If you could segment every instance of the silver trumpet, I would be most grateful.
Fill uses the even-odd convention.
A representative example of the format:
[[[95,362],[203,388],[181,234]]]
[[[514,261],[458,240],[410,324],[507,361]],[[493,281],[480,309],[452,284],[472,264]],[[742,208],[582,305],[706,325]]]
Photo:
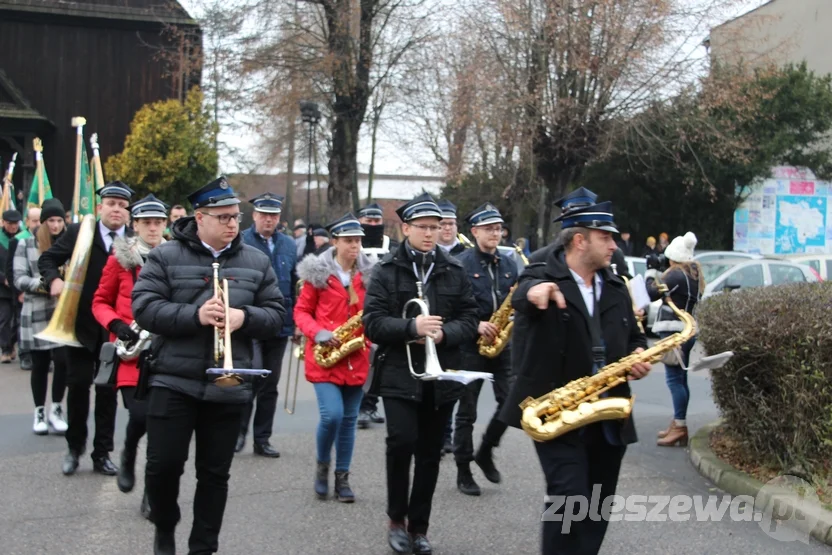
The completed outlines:
[[[464,383],[469,383],[478,379],[493,380],[493,374],[482,372],[477,372],[462,370],[443,370],[438,359],[434,340],[432,336],[425,336],[424,341],[426,352],[424,373],[418,373],[414,370],[410,348],[410,341],[405,344],[410,373],[413,378],[424,381],[443,380],[457,381]],[[422,282],[416,281],[417,297],[406,302],[403,309],[403,318],[407,318],[408,309],[411,304],[415,304],[420,309],[421,315],[426,316],[430,315],[428,303],[423,296]]]
[[[122,361],[128,361],[135,360],[140,354],[143,351],[149,347],[151,342],[152,334],[146,330],[142,330],[134,320],[130,325],[130,329],[139,335],[139,339],[131,342],[126,342],[120,339],[115,342],[116,353]]]

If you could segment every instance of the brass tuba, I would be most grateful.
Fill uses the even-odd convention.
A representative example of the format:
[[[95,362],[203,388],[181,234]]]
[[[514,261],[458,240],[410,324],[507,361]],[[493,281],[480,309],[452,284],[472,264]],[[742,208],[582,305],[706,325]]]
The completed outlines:
[[[119,339],[115,342],[116,353],[122,361],[128,361],[135,360],[140,354],[144,350],[149,347],[152,336],[150,332],[141,329],[134,320],[130,325],[130,329],[139,335],[139,338],[131,343],[127,343]]]
[[[332,332],[334,336],[341,344],[337,347],[333,347],[326,345],[314,345],[313,352],[315,362],[323,368],[330,368],[337,364],[342,360],[353,353],[360,350],[365,347],[365,340],[363,334],[353,337],[358,330],[362,328],[362,321],[363,309]]]
[[[666,284],[661,284],[659,289],[665,297],[668,305],[684,324],[683,330],[659,341],[643,352],[629,355],[602,368],[597,374],[577,379],[536,399],[529,397],[519,405],[522,411],[521,426],[525,432],[536,441],[543,442],[554,439],[568,432],[598,421],[628,418],[631,414],[634,398],[611,397],[600,399],[602,394],[627,381],[627,376],[635,363],[654,363],[660,361],[664,353],[678,348],[696,334],[696,322],[690,314],[677,308],[670,298]]]
[[[63,290],[49,324],[43,331],[35,335],[36,338],[58,344],[74,347],[82,347],[76,336],[75,327],[81,294],[89,264],[92,247],[95,235],[96,219],[94,215],[88,214],[83,217],[70,261],[65,273],[66,277]]]
[[[509,291],[505,299],[497,311],[493,313],[489,321],[499,329],[497,337],[492,341],[488,341],[484,336],[480,336],[478,340],[478,351],[480,355],[489,358],[495,358],[500,355],[507,345],[510,339],[513,328],[513,320],[514,310],[511,306],[511,298],[518,284],[514,284]]]

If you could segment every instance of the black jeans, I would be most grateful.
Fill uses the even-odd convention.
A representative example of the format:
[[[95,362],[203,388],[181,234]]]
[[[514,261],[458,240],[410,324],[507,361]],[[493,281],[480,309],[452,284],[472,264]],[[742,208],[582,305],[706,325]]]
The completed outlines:
[[[360,412],[364,412],[369,413],[377,410],[377,407],[379,399],[378,395],[365,394],[362,400],[360,407]]]
[[[501,438],[508,426],[497,418],[514,380],[510,365],[510,353],[508,347],[497,358],[489,359],[474,353],[464,353],[465,369],[492,373],[494,377],[493,385],[497,406],[495,413],[493,414],[483,437],[483,442],[487,443],[494,447],[498,446]],[[478,398],[485,380],[477,380],[465,386],[456,415],[453,439],[455,460],[458,465],[469,464],[474,459],[473,427],[477,417],[477,410]]]
[[[126,427],[125,448],[128,451],[135,452],[139,442],[146,432],[147,406],[147,400],[135,400],[135,393],[137,388],[135,387],[124,387],[120,389],[124,405],[129,412],[129,419]]]
[[[609,523],[605,518],[593,517],[596,513],[600,515],[605,498],[615,495],[622,458],[627,448],[623,446],[611,446],[604,438],[600,422],[584,427],[585,434],[573,432],[551,441],[534,443],[546,481],[548,498],[544,505],[542,540],[542,554],[596,555],[600,549]],[[564,530],[564,509],[570,505],[570,511],[580,510],[578,503],[555,502],[555,509],[548,513],[555,496],[580,496],[586,500],[587,514],[579,520],[571,521],[568,532]],[[598,488],[597,504],[594,508],[593,487]],[[552,519],[551,515],[562,515],[559,520]]]
[[[87,424],[90,408],[90,390],[98,358],[85,348],[66,347],[67,363],[67,420],[68,428],[65,435],[68,447],[79,455],[85,452],[88,433]],[[114,450],[113,440],[117,405],[117,396],[115,388],[111,386],[95,386],[95,409],[94,413],[95,427],[92,457],[97,458],[107,456]]]
[[[52,384],[52,393],[51,400],[54,405],[63,401],[66,388],[66,373],[67,369],[65,348],[61,347],[48,350],[37,350],[31,352],[32,364],[30,383],[35,407],[40,407],[45,405],[48,387],[50,361],[54,361],[54,370]]]
[[[435,408],[434,383],[424,383],[422,402],[383,397],[387,425],[386,458],[388,505],[387,513],[392,521],[402,522],[407,518],[408,531],[412,534],[427,534],[433,497],[438,476],[444,428],[454,403],[448,403]],[[415,457],[413,484],[410,489],[410,465]]]
[[[189,541],[190,553],[215,553],[218,549],[218,541],[228,494],[228,483],[243,405],[207,402],[164,388],[151,387],[147,401],[147,463],[145,473],[145,482],[153,521],[161,530],[173,530],[181,517],[178,499],[180,481],[189,452],[191,436],[196,435],[195,464],[197,483],[193,504],[193,523]]]
[[[17,330],[14,325],[13,299],[9,298],[0,298],[0,351],[4,354],[11,354],[17,337]]]
[[[268,341],[255,343],[254,367],[271,370],[271,374],[265,378],[258,381],[252,402],[243,407],[241,421],[240,434],[246,435],[253,411],[254,412],[253,429],[254,443],[261,444],[269,442],[272,433],[278,398],[278,387],[282,366],[282,362],[289,339],[288,337],[283,337]],[[255,400],[257,405],[254,411]]]

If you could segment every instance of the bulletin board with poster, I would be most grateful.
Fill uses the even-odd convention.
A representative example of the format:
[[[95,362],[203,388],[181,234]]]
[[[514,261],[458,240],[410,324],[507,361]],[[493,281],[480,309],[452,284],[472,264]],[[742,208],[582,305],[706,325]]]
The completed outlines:
[[[774,167],[771,178],[758,182],[751,186],[746,198],[734,212],[734,250],[765,255],[777,255],[811,253],[832,253],[832,232],[827,229],[827,223],[832,217],[828,212],[832,207],[829,197],[832,187],[829,182],[817,180],[814,174],[808,169],[789,167]]]

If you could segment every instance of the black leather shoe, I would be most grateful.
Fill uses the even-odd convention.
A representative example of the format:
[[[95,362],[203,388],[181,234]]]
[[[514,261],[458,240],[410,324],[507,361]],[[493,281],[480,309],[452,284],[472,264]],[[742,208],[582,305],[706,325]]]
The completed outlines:
[[[75,473],[79,465],[79,454],[76,452],[70,449],[65,456],[62,466],[62,470],[63,474],[68,476]]]
[[[369,413],[365,411],[361,411],[358,416],[357,425],[359,429],[367,429],[370,425],[371,421]]]
[[[487,480],[493,483],[497,484],[501,482],[501,473],[497,470],[493,460],[493,452],[492,447],[488,444],[483,443],[478,450],[475,456],[474,461],[481,469]]]
[[[412,546],[411,539],[403,524],[391,524],[388,533],[388,541],[391,548],[397,553],[408,554],[412,552]]]
[[[268,441],[264,443],[255,443],[253,447],[254,453],[265,457],[274,458],[279,458],[281,453],[272,447]]]
[[[245,440],[246,438],[244,434],[239,434],[237,440],[237,442],[235,448],[235,453],[238,453],[242,451],[245,445]]]
[[[421,534],[418,534],[413,537],[412,548],[414,555],[428,555],[432,554],[432,547],[426,536]]]
[[[134,488],[135,482],[135,462],[136,452],[125,449],[121,452],[120,461],[120,466],[117,478],[117,485],[120,491],[124,493],[129,493]]]
[[[152,521],[151,516],[151,511],[148,496],[145,490],[140,508],[140,512],[143,518],[147,520]]]
[[[155,533],[154,544],[154,555],[176,555],[175,544],[175,535],[173,530],[167,531],[160,530],[157,526]]]
[[[464,494],[473,496],[477,496],[481,495],[481,490],[480,488],[473,478],[469,467],[467,465],[463,466],[458,466],[457,488]]]
[[[105,475],[110,476],[114,476],[118,474],[118,469],[110,459],[108,456],[99,457],[93,458],[93,468],[94,472]]]
[[[380,415],[377,411],[378,410],[373,410],[368,413],[369,418],[372,422],[377,424],[381,424],[385,423],[385,418]]]

